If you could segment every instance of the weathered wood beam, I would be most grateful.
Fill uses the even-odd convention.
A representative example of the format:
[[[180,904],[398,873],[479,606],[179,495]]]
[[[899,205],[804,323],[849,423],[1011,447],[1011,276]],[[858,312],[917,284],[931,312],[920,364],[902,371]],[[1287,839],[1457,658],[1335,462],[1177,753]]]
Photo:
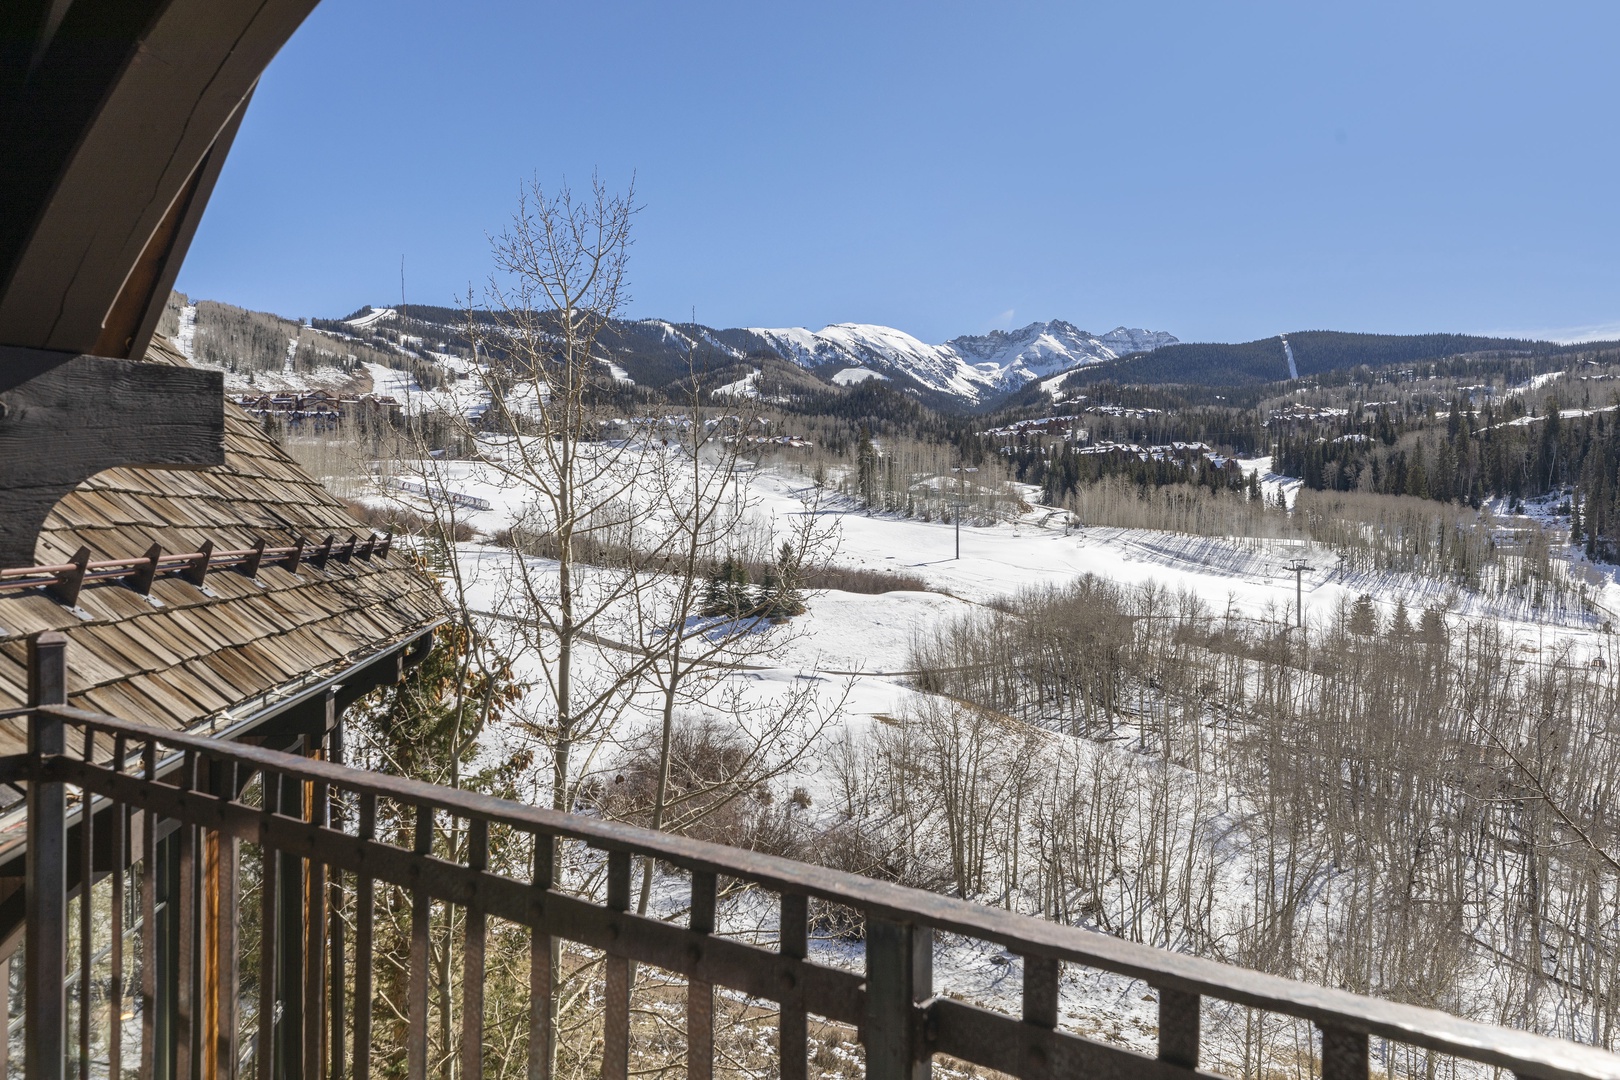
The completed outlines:
[[[35,546],[42,524],[57,502],[86,479],[106,469],[118,467],[204,468],[224,463],[223,377],[220,373],[88,356],[76,356],[0,394],[0,543],[0,567],[35,566]],[[0,367],[34,363],[33,351],[0,347]]]
[[[93,351],[96,355],[141,358],[150,344],[187,251],[247,108],[251,92],[220,132],[155,231],[125,281],[104,322]]]

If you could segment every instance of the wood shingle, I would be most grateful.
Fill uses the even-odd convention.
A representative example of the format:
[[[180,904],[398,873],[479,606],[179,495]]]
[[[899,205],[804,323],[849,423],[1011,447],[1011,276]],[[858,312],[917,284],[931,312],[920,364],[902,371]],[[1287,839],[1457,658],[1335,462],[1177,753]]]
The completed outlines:
[[[22,706],[26,698],[26,638],[43,630],[59,630],[67,634],[70,703],[171,729],[192,729],[278,690],[344,669],[424,632],[441,618],[435,587],[397,545],[388,555],[301,566],[296,574],[267,563],[252,580],[230,568],[211,569],[202,589],[174,575],[159,576],[148,597],[112,578],[87,583],[71,609],[40,590],[0,591],[0,710]],[[97,474],[60,501],[45,523],[34,553],[38,565],[67,561],[82,547],[95,559],[139,558],[155,543],[167,554],[191,553],[210,540],[217,550],[293,545],[301,535],[312,546],[335,534],[339,543],[369,531],[269,439],[253,418],[227,402],[224,465],[196,471],[116,468]],[[0,724],[0,755],[24,750],[23,725],[4,719]],[[184,364],[166,345],[153,345],[149,361]]]

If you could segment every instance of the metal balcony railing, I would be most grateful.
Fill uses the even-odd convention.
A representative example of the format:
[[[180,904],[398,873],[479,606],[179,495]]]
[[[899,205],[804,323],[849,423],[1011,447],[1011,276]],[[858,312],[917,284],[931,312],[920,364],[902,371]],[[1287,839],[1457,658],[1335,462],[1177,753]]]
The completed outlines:
[[[716,987],[778,1003],[780,1076],[807,1078],[807,1016],[818,1016],[856,1029],[874,1080],[927,1077],[933,1055],[944,1054],[1019,1077],[1200,1076],[1200,1004],[1207,997],[1307,1021],[1320,1030],[1320,1070],[1325,1080],[1366,1080],[1370,1037],[1413,1046],[1533,1078],[1620,1077],[1620,1055],[1246,970],[908,888],[760,854],[344,767],[334,762],[158,730],[65,707],[64,640],[41,634],[31,649],[30,753],[15,772],[28,783],[26,1045],[29,1078],[120,1074],[123,1038],[110,1039],[91,1065],[92,965],[97,935],[111,944],[105,1027],[118,1032],[126,1014],[139,1013],[141,1076],[370,1077],[373,1054],[377,904],[383,890],[409,898],[409,951],[405,985],[405,1075],[423,1080],[430,1069],[430,921],[452,906],[464,913],[459,1076],[483,1076],[486,937],[491,918],[526,928],[532,940],[527,1021],[529,1076],[549,1076],[557,939],[604,952],[601,1076],[623,1080],[629,1073],[632,965],[652,965],[686,978],[686,1075],[713,1076]],[[1059,1030],[1059,978],[1062,965],[1081,965],[1145,981],[1158,991],[1159,1026],[1156,1058]],[[996,943],[1022,958],[1023,1015],[1007,1015],[935,995],[931,977],[934,935],[942,933]],[[780,898],[780,943],[773,949],[716,933],[717,883],[730,878]],[[852,908],[864,919],[864,975],[810,960],[808,909],[814,899]],[[690,872],[691,900],[685,926],[631,912],[632,860],[641,857]],[[239,977],[241,841],[260,848],[257,1002],[244,1001]],[[559,843],[577,841],[606,854],[606,903],[565,892],[553,871]],[[532,840],[533,870],[525,881],[490,871],[493,831]],[[158,834],[171,826],[178,853],[170,866],[172,919],[158,918],[154,866]],[[69,925],[69,882],[97,879],[111,877],[105,911],[79,903],[75,928]],[[137,911],[139,977],[126,980],[126,906]],[[458,858],[435,850],[435,829],[453,821],[466,831]],[[143,862],[133,906],[126,904],[128,854]],[[68,937],[78,933],[77,980],[70,978]],[[258,777],[262,799],[242,798],[250,777]],[[69,985],[78,994],[76,1026],[65,1004]],[[68,848],[70,817],[79,823],[79,843]],[[391,828],[379,829],[379,806],[389,807]]]

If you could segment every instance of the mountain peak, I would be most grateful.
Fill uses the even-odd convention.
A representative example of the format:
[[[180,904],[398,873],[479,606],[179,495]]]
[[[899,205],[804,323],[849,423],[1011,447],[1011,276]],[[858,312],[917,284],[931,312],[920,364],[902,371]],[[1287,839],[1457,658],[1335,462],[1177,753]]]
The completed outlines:
[[[813,332],[802,328],[750,329],[783,358],[810,369],[856,367],[905,376],[928,389],[977,403],[1014,390],[1030,381],[1083,365],[1176,343],[1178,339],[1165,332],[1119,327],[1104,336],[1093,335],[1064,320],[1036,321],[1016,330],[994,330],[982,335],[964,335],[934,346],[902,331],[872,324],[835,323]]]

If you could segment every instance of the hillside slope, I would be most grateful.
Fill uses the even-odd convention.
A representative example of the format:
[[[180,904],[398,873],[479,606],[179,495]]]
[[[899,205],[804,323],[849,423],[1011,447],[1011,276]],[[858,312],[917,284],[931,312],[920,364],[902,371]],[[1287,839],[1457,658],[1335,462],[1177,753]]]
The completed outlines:
[[[1180,343],[1079,369],[1062,381],[1063,390],[1104,381],[1125,384],[1183,383],[1218,386],[1258,384],[1289,379],[1290,371],[1282,336],[1241,343]],[[1467,353],[1485,352],[1550,353],[1563,348],[1556,343],[1454,334],[1394,335],[1322,331],[1288,332],[1286,336],[1301,377],[1365,365],[1371,367],[1436,360]]]

